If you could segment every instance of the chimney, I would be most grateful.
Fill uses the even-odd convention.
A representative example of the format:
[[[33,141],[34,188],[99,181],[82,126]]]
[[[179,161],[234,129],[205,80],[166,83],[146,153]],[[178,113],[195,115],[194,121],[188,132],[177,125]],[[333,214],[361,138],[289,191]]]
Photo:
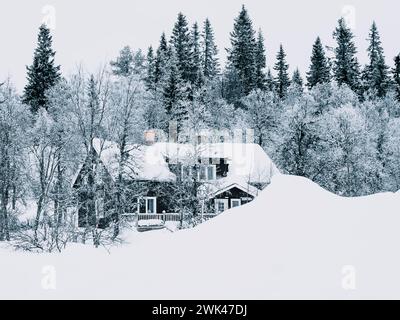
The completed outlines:
[[[156,134],[155,130],[146,130],[144,133],[144,141],[146,145],[153,145],[156,141]]]

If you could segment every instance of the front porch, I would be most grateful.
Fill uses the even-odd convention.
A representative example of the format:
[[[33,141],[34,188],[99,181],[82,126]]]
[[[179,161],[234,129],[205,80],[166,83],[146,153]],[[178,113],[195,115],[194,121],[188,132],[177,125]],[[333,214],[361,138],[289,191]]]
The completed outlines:
[[[182,215],[178,213],[162,213],[158,214],[158,213],[153,214],[147,213],[127,213],[122,216],[128,221],[133,222],[131,221],[153,220],[161,220],[165,222],[178,222],[185,219],[189,218],[189,215]],[[213,213],[205,213],[197,216],[204,219],[208,219],[213,218],[219,214]]]

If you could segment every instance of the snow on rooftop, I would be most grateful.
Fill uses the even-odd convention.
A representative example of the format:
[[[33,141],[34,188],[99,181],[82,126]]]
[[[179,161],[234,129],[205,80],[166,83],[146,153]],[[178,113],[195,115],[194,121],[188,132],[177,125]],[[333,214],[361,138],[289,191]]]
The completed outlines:
[[[128,146],[129,154],[128,168],[126,174],[132,178],[145,180],[174,181],[176,178],[174,174],[170,172],[168,165],[167,160],[171,163],[193,163],[195,159],[203,158],[222,159],[226,159],[229,166],[228,178],[255,183],[269,183],[272,176],[279,173],[278,169],[262,148],[256,144],[234,143],[212,143],[202,144],[195,146],[191,144],[165,143],[156,143],[150,146],[142,145],[132,145]],[[108,141],[102,142],[96,138],[94,145],[97,152],[100,156],[102,161],[114,177],[117,175],[119,152],[117,144]],[[214,161],[209,164],[215,164]]]
[[[155,149],[149,147],[144,145],[128,145],[126,150],[129,150],[129,155],[124,174],[128,177],[139,180],[173,181],[176,179],[175,175],[171,173],[165,160],[162,154]],[[120,150],[117,144],[109,141],[102,142],[96,138],[94,144],[96,151],[109,172],[114,178],[117,177],[119,167],[118,163],[120,156]]]
[[[183,162],[201,158],[225,159],[229,165],[228,177],[241,179],[245,179],[247,182],[258,183],[269,183],[273,175],[280,173],[275,165],[263,149],[259,145],[250,143],[236,143],[228,142],[226,143],[203,143],[196,146],[192,144],[164,143],[157,143],[152,147],[156,150],[156,154],[160,153],[171,160],[169,162]],[[214,162],[209,163],[214,165]]]

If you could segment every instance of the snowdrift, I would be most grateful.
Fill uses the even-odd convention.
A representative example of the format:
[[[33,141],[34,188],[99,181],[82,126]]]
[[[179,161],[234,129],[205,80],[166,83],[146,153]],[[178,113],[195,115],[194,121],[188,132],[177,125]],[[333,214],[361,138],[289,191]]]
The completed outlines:
[[[382,194],[358,198],[342,198],[329,193],[307,179],[296,177],[278,175],[273,178],[271,185],[252,203],[229,211],[194,229],[173,233],[162,231],[128,234],[129,244],[107,251],[79,245],[71,246],[64,253],[36,255],[12,252],[6,249],[0,249],[0,298],[84,298],[189,299],[193,298],[222,299],[335,298],[339,299],[369,298],[400,298],[400,194]],[[56,274],[56,290],[45,290],[42,285],[46,278],[48,266],[54,267]],[[349,269],[351,273],[350,286],[348,281]]]

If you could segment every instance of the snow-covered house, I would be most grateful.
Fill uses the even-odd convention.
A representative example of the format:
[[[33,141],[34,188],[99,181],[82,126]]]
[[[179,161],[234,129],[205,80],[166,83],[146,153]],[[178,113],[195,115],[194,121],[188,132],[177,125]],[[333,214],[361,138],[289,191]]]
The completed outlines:
[[[123,212],[127,214],[155,215],[165,213],[178,213],[180,207],[178,198],[176,194],[177,186],[186,181],[195,181],[197,186],[196,197],[201,198],[203,213],[212,214],[218,214],[230,208],[242,205],[254,199],[263,188],[270,183],[271,177],[279,172],[275,165],[261,147],[257,144],[239,143],[201,143],[196,145],[179,143],[167,143],[161,142],[148,145],[128,145],[128,152],[122,173],[120,163],[120,151],[117,144],[111,142],[95,140],[95,151],[102,174],[104,187],[104,196],[97,200],[104,202],[99,206],[103,211],[113,200],[112,184],[122,175],[128,191],[125,195],[125,199],[128,205]],[[85,183],[85,165],[83,165],[74,181],[74,188],[80,190]],[[79,224],[83,225],[87,219],[87,208],[80,206],[79,211]],[[84,191],[79,193],[78,200],[85,200],[87,195],[84,187]]]

